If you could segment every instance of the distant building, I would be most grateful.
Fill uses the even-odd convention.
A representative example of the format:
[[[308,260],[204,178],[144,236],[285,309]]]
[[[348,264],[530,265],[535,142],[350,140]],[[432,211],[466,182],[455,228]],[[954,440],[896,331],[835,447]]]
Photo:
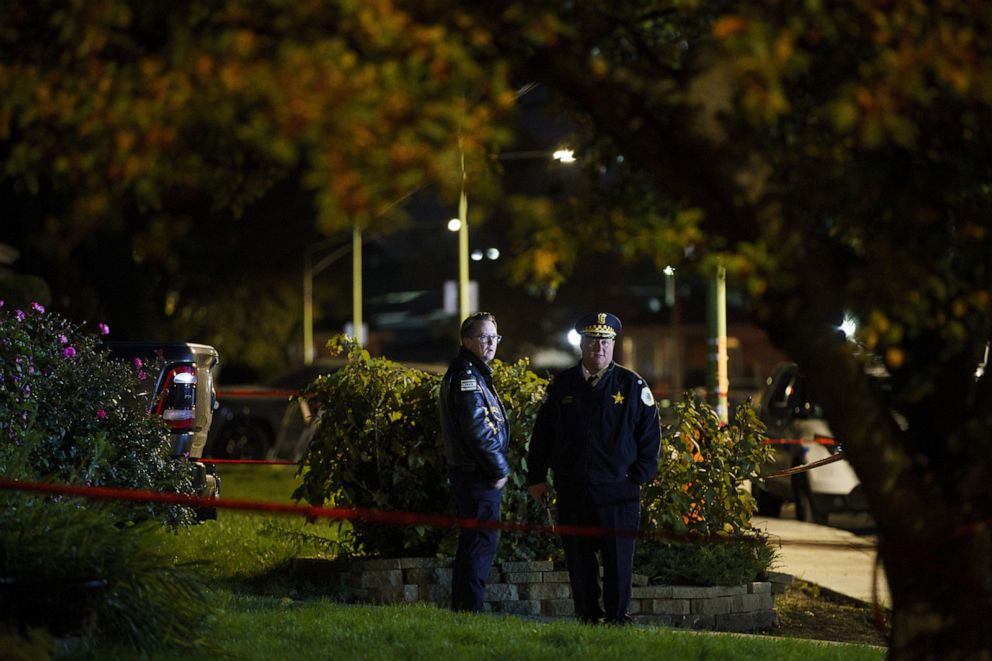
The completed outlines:
[[[706,387],[709,358],[709,341],[706,323],[695,322],[680,324],[676,327],[670,324],[642,324],[625,326],[619,349],[619,360],[639,373],[650,383],[657,399],[679,400],[684,391]],[[727,339],[728,355],[729,398],[735,403],[757,394],[776,365],[785,360],[784,355],[773,347],[763,331],[750,322],[728,323]]]

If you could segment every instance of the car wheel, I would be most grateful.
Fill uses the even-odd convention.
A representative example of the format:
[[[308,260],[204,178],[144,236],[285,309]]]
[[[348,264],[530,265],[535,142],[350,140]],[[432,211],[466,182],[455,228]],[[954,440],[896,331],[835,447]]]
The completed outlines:
[[[752,485],[752,494],[756,500],[757,508],[757,515],[769,517],[780,517],[783,501],[756,485]]]
[[[793,488],[795,504],[796,519],[802,521],[824,525],[828,525],[828,513],[824,512],[817,508],[815,501],[812,496],[808,481],[804,476],[794,477],[793,484]]]
[[[218,454],[221,458],[240,459],[261,459],[265,457],[273,442],[271,434],[256,424],[241,422],[229,429],[225,428],[218,440],[217,446],[219,450]]]

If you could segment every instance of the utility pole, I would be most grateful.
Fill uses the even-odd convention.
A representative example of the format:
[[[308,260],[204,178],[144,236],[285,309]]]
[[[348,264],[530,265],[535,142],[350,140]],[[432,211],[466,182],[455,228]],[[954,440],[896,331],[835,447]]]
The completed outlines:
[[[727,342],[726,299],[726,269],[719,263],[710,284],[708,300],[709,358],[707,386],[721,422],[727,423],[729,419],[728,393],[729,389]]]
[[[469,244],[467,211],[468,205],[467,199],[466,184],[465,154],[462,148],[462,139],[459,137],[459,145],[461,161],[462,182],[459,203],[459,217],[460,221],[459,232],[459,307],[460,321],[471,315],[469,291]]]
[[[359,346],[365,346],[366,340],[363,325],[362,313],[363,309],[362,264],[362,231],[357,222],[353,228],[353,239],[352,244],[353,262],[352,266],[353,276],[353,322],[354,336]]]

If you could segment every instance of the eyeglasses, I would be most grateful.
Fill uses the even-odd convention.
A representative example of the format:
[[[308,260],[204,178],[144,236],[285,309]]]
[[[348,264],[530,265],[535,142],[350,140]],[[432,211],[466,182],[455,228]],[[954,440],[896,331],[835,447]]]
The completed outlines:
[[[473,338],[487,344],[495,343],[499,343],[502,339],[502,335],[481,335]]]

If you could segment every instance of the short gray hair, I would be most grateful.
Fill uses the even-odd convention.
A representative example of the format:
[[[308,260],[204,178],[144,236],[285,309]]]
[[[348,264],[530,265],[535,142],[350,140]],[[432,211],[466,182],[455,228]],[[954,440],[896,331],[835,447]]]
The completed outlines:
[[[487,321],[492,322],[494,326],[498,326],[495,316],[492,313],[479,311],[469,316],[462,322],[460,330],[460,337],[463,339],[470,337],[470,333],[472,333],[476,324],[480,322]]]

